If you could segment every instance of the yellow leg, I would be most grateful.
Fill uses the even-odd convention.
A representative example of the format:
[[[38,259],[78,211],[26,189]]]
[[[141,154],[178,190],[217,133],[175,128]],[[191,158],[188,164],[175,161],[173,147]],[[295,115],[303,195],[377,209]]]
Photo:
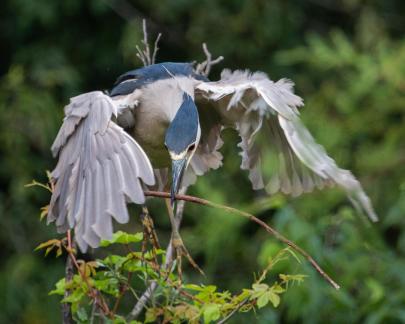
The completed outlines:
[[[192,258],[185,246],[179,233],[177,224],[174,216],[172,207],[169,199],[165,199],[167,209],[172,228],[172,232],[171,239],[173,250],[176,254],[177,268],[180,280],[181,280],[182,276],[182,266],[181,259],[183,256],[186,257],[190,264],[202,274],[204,275],[204,273],[194,260]]]

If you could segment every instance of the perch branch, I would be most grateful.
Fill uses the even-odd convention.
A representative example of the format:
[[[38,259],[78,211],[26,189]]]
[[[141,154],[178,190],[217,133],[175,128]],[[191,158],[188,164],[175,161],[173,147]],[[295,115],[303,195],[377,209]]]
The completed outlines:
[[[230,213],[239,215],[244,217],[256,223],[265,229],[269,233],[275,237],[280,241],[289,246],[296,251],[306,258],[307,260],[315,269],[329,284],[336,289],[340,289],[340,286],[328,275],[308,253],[303,249],[285,237],[280,233],[253,215],[249,213],[227,206],[211,202],[207,200],[192,196],[180,194],[176,195],[176,200],[181,200],[207,206],[224,210]],[[149,191],[145,191],[145,196],[157,197],[162,198],[170,198],[170,193],[165,192]]]

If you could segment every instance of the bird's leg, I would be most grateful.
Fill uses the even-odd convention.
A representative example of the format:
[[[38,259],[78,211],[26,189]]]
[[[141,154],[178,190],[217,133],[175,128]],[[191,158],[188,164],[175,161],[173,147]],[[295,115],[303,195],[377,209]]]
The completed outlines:
[[[176,254],[177,266],[179,277],[181,282],[182,278],[182,264],[181,259],[184,255],[190,263],[190,264],[202,274],[204,275],[204,273],[194,260],[192,258],[184,244],[182,239],[179,233],[178,226],[174,216],[172,207],[171,206],[170,199],[165,199],[166,204],[172,229],[171,240],[173,248]]]
[[[159,265],[156,254],[156,249],[160,249],[160,246],[157,235],[155,231],[153,220],[150,215],[147,207],[145,204],[142,208],[142,211],[140,216],[143,228],[143,232],[144,236],[142,244],[142,258],[144,258],[144,255],[146,251],[146,246],[148,241],[152,246],[152,252],[154,260],[158,269],[159,266],[157,265]]]

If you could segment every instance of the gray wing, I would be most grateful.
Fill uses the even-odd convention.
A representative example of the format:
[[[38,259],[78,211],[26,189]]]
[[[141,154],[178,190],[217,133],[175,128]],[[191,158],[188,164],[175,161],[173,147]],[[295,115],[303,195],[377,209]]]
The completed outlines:
[[[348,196],[355,206],[363,211],[374,221],[378,220],[370,201],[359,183],[350,171],[339,168],[333,159],[329,157],[323,147],[315,142],[314,138],[300,121],[298,107],[303,105],[302,99],[293,93],[293,83],[285,78],[273,83],[263,72],[251,73],[247,71],[235,71],[223,70],[220,81],[214,82],[202,82],[197,85],[196,90],[197,94],[217,103],[216,108],[220,112],[223,125],[236,128],[242,140],[238,145],[241,149],[242,162],[241,168],[249,171],[249,177],[254,189],[266,189],[270,194],[279,191],[296,196],[304,192],[309,192],[316,188],[322,189],[326,186],[337,185],[346,191]],[[266,168],[262,168],[262,164],[270,165],[275,168],[273,173],[265,182]],[[264,154],[267,150],[271,151],[273,158],[272,162],[265,159],[268,154]]]
[[[110,239],[113,231],[112,218],[121,223],[126,223],[129,219],[126,203],[131,202],[142,204],[145,199],[143,192],[141,180],[146,184],[151,185],[155,182],[152,168],[148,158],[140,146],[119,126],[111,118],[117,117],[119,106],[101,92],[97,91],[88,93],[72,98],[69,105],[65,106],[65,118],[52,147],[53,156],[60,156],[56,168],[51,172],[55,185],[50,204],[48,223],[55,221],[58,231],[63,232],[70,228],[74,228],[76,239],[81,250],[86,251],[88,246],[98,247],[101,239]]]
[[[196,182],[197,176],[201,176],[210,170],[215,170],[222,166],[223,155],[219,151],[223,144],[221,137],[221,133],[223,126],[220,120],[221,119],[219,115],[208,101],[195,97],[198,109],[201,131],[200,141],[198,146],[183,177],[182,185],[186,187]]]

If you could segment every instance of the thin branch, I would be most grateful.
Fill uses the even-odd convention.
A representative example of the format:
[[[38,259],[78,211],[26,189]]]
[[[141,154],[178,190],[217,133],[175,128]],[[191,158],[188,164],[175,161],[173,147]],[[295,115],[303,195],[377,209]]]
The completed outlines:
[[[265,229],[269,233],[276,237],[280,241],[286,244],[306,258],[307,260],[324,279],[336,289],[340,289],[340,287],[318,264],[306,251],[285,237],[280,233],[271,227],[267,224],[251,214],[231,207],[219,204],[203,199],[197,197],[186,195],[179,194],[175,196],[177,200],[181,200],[211,207],[221,209],[233,214],[237,214],[246,218],[256,223]],[[162,198],[170,198],[170,193],[165,192],[151,191],[145,191],[145,196],[148,196]]]
[[[158,44],[162,35],[163,34],[159,33],[155,41],[154,46],[154,50],[152,56],[151,64],[154,64],[156,61],[156,56],[159,49]]]
[[[158,286],[157,281],[152,281],[146,289],[135,305],[130,313],[127,317],[127,320],[132,320],[138,317],[153,295]],[[185,200],[180,200],[177,205],[176,209],[175,222],[176,229],[178,230],[180,226],[182,220],[184,209],[185,204]],[[166,251],[166,259],[162,269],[167,269],[173,261],[174,255],[172,240],[171,239],[167,246]],[[180,191],[185,194],[186,188]]]
[[[207,46],[206,43],[202,43],[203,50],[206,56],[206,60],[196,65],[195,71],[196,73],[201,74],[207,77],[208,77],[212,67],[213,66],[221,62],[224,58],[223,56],[220,56],[213,60],[212,59],[212,55],[209,51]]]
[[[158,48],[158,43],[161,37],[161,33],[159,33],[154,43],[154,49],[152,55],[151,54],[148,38],[148,34],[147,30],[146,21],[144,18],[142,22],[143,30],[143,38],[142,43],[144,47],[142,50],[137,44],[136,47],[137,53],[136,55],[142,62],[145,67],[154,64],[159,47]]]
[[[129,289],[128,286],[131,280],[132,276],[132,272],[128,272],[127,278],[127,282],[121,287],[120,288],[119,296],[117,298],[113,307],[112,314],[116,314],[121,301],[124,295],[127,291]]]
[[[218,324],[222,324],[226,322],[237,312],[249,301],[249,298],[246,298],[238,304],[236,308],[231,311],[228,315],[221,320],[216,323]]]

